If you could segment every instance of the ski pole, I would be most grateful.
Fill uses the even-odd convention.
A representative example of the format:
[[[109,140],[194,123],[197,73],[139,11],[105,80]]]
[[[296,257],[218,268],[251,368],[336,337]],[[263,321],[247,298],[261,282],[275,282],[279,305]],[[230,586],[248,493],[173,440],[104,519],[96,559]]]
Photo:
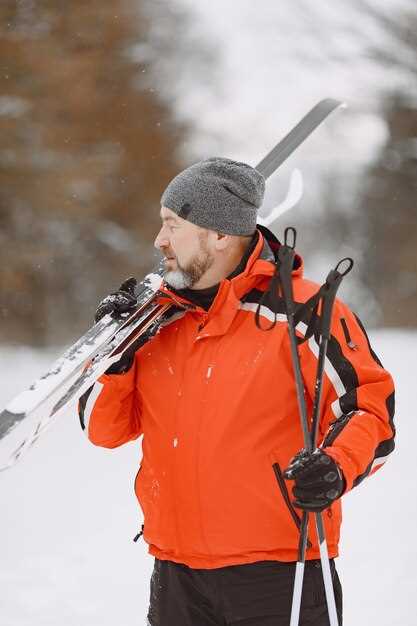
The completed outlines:
[[[296,231],[293,227],[285,228],[284,243],[279,249],[278,253],[280,280],[287,315],[291,354],[296,387],[297,400],[304,442],[309,448],[311,444],[310,433],[308,427],[304,385],[302,378],[294,320],[295,309],[291,276],[295,251]],[[304,575],[308,520],[308,515],[303,511],[300,532],[300,537],[295,575],[291,612],[290,626],[298,626]],[[292,241],[290,244],[290,232],[292,237]]]
[[[319,352],[316,379],[315,394],[313,405],[311,436],[311,445],[313,451],[316,448],[318,435],[322,392],[322,387],[325,362],[330,336],[331,323],[332,313],[337,291],[343,279],[351,270],[353,266],[353,260],[347,256],[337,264],[336,268],[331,270],[328,275],[325,282],[323,293],[321,297],[322,302]],[[338,269],[346,262],[346,267],[342,272]]]
[[[317,369],[310,444],[310,452],[314,451],[317,446],[317,442],[321,411],[321,403],[325,362],[330,335],[332,312],[337,290],[343,278],[353,268],[353,259],[347,258],[339,262],[335,269],[330,271],[326,279],[325,286],[322,297],[322,303],[319,353]],[[338,620],[334,595],[333,585],[322,514],[317,511],[315,518],[326,597],[331,624],[338,624]],[[306,535],[300,539],[300,545],[305,552],[305,544],[307,537],[307,522],[301,530]],[[347,265],[343,272],[338,270],[345,261]],[[304,514],[308,519],[308,513]]]
[[[304,394],[304,385],[302,380],[297,338],[296,339],[294,318],[295,308],[293,296],[291,272],[293,264],[296,232],[294,228],[287,228],[285,232],[285,244],[280,248],[278,253],[280,277],[287,313],[291,352],[295,378],[298,404],[305,446],[307,450],[312,451],[313,447],[313,434],[317,433],[321,394],[321,384],[329,334],[323,345],[316,378],[316,389],[312,433],[309,432]],[[308,523],[308,515],[305,511],[302,517],[298,555],[295,577],[290,626],[298,626],[304,573]],[[328,555],[321,515],[316,516],[324,583],[331,626],[338,626],[338,622]],[[337,288],[344,275],[351,269],[353,263],[350,259],[350,267],[341,275],[337,269],[342,262],[330,273],[328,278],[337,279],[340,275],[340,280],[330,282],[336,286],[330,293],[334,293],[333,300],[327,298],[326,318],[330,323],[332,306]],[[292,245],[289,244],[289,233],[292,233]]]

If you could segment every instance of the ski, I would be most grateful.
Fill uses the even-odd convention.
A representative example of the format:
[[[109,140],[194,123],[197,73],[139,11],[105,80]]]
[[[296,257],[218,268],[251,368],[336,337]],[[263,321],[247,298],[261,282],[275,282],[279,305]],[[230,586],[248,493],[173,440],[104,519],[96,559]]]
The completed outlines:
[[[124,352],[142,335],[144,342],[157,331],[167,309],[156,304],[154,299],[163,280],[164,265],[162,261],[155,270],[147,275],[137,286],[136,293],[138,304],[134,312],[118,320],[107,315],[90,329],[60,357],[55,361],[51,367],[27,389],[10,402],[0,414],[0,471],[12,466],[49,426],[53,419],[87,390],[108,367],[119,360]],[[337,108],[343,106],[343,102],[333,99],[324,99],[317,104],[265,157],[256,167],[266,178],[270,177],[297,147]],[[21,432],[21,427],[25,423],[25,432]]]
[[[278,205],[272,208],[266,215],[260,216],[258,214],[257,224],[267,227],[277,219],[285,212],[293,208],[301,200],[303,193],[303,178],[300,170],[294,169],[291,175],[289,188],[285,199]]]
[[[327,98],[318,102],[301,120],[255,167],[267,180],[280,166],[308,137],[331,113],[340,107],[346,107],[346,104],[341,101],[331,98]]]
[[[172,305],[171,303],[162,305],[155,303],[153,300],[142,315],[134,320],[117,333],[113,340],[101,349],[94,358],[86,367],[77,379],[73,382],[69,388],[59,399],[54,406],[51,412],[51,416],[55,415],[56,413],[70,403],[73,399],[77,399],[94,384],[99,377],[112,365],[120,360],[121,356],[141,337],[141,342],[136,344],[136,350],[157,333],[161,325],[163,316]]]
[[[140,322],[146,314],[162,283],[163,263],[160,263],[156,269],[145,276],[136,288],[137,306],[134,312],[117,320],[107,314],[93,326],[75,343],[66,350],[63,355],[56,360],[48,370],[8,404],[0,414],[0,469],[10,464],[4,461],[4,450],[14,445],[12,436],[17,427],[33,416],[31,433],[39,432],[40,424],[53,417],[57,411],[53,411],[58,401],[80,376],[87,366],[104,350],[108,356],[112,356],[112,363],[122,356],[122,351],[116,352],[116,347],[125,340],[129,333],[140,327]],[[21,441],[27,444],[31,435],[22,436]],[[12,444],[6,445],[5,440],[9,440]],[[27,424],[26,431],[31,427]]]
[[[7,462],[3,463],[4,449],[0,458],[0,471],[7,469],[15,464],[26,451],[34,445],[38,439],[50,426],[56,417],[74,403],[87,391],[108,368],[119,360],[134,343],[136,350],[158,332],[165,312],[171,308],[174,303],[159,304],[155,302],[156,293],[147,305],[142,307],[140,315],[134,315],[130,317],[128,322],[115,334],[112,340],[105,344],[85,366],[81,373],[77,373],[62,384],[32,412],[26,415],[27,434],[23,435],[19,432],[19,440],[17,444],[11,440],[12,444],[8,446]]]

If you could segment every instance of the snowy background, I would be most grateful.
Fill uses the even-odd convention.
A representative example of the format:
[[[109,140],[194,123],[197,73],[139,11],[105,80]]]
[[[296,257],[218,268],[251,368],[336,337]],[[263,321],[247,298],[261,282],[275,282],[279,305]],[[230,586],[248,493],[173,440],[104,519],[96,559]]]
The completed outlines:
[[[140,527],[141,518],[133,491],[133,482],[140,457],[140,444],[135,442],[113,451],[96,448],[85,439],[74,413],[62,417],[20,464],[0,475],[1,512],[0,521],[0,624],[6,626],[103,626],[145,624],[152,559],[141,540],[136,545],[131,540]],[[415,380],[414,365],[417,354],[417,332],[381,331],[371,333],[371,340],[384,365],[392,371],[397,384],[397,410],[398,448],[384,468],[345,498],[341,554],[338,565],[345,593],[345,626],[412,626],[416,624],[414,597],[417,588],[415,528],[417,509],[415,478],[415,444],[417,433],[415,410]],[[46,354],[23,348],[4,349],[0,349],[0,397],[3,404],[41,372],[55,355],[52,350]]]

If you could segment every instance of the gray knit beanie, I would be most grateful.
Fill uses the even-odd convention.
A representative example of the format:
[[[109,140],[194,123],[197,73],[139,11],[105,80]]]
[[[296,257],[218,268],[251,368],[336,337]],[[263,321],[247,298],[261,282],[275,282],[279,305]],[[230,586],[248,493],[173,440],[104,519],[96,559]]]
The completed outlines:
[[[257,220],[257,212],[262,203],[265,189],[265,179],[256,169],[244,163],[234,161],[226,158],[214,157],[197,163],[189,167],[176,176],[169,184],[161,197],[161,205],[175,212],[178,216],[204,228],[214,230],[223,234],[250,236],[255,232]]]

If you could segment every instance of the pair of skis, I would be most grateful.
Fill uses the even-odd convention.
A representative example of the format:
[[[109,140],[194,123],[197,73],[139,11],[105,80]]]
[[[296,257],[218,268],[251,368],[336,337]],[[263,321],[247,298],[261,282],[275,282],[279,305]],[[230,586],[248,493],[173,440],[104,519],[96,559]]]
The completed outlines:
[[[147,275],[137,286],[137,304],[134,313],[115,319],[108,314],[87,331],[78,341],[67,349],[64,354],[55,361],[49,369],[26,390],[13,399],[0,414],[0,471],[12,467],[49,427],[54,419],[72,403],[77,401],[81,396],[113,363],[117,362],[129,347],[142,335],[146,333],[150,336],[157,330],[157,323],[170,306],[157,304],[156,297],[162,281],[163,263],[155,271]]]
[[[136,311],[118,321],[107,315],[90,329],[55,362],[50,369],[46,372],[27,389],[15,398],[0,414],[0,471],[12,467],[34,444],[57,416],[61,414],[87,390],[109,366],[118,361],[129,347],[142,336],[144,341],[156,333],[170,305],[161,306],[157,304],[157,294],[163,279],[163,266],[161,263],[158,268],[149,274],[138,284],[136,293],[138,301]],[[344,105],[340,101],[333,99],[326,99],[319,102],[266,156],[256,167],[266,178],[270,177],[297,147],[335,110]]]
[[[296,334],[295,307],[292,285],[292,271],[295,252],[296,230],[288,227],[285,232],[285,239],[278,252],[279,274],[287,316],[292,360],[297,394],[297,399],[305,450],[311,453],[316,449],[320,422],[322,392],[325,362],[330,335],[332,312],[337,290],[343,278],[352,269],[353,261],[349,258],[344,259],[329,273],[323,286],[314,298],[314,305],[313,318],[321,303],[320,317],[319,350],[315,387],[315,395],[313,403],[311,432],[309,428],[305,398],[304,384],[302,378],[298,342]],[[330,626],[338,626],[338,620],[330,564],[325,535],[322,513],[315,513],[315,519],[326,598],[330,622]],[[304,511],[300,528],[300,538],[293,593],[290,626],[298,626],[300,613],[308,533],[309,513]]]

